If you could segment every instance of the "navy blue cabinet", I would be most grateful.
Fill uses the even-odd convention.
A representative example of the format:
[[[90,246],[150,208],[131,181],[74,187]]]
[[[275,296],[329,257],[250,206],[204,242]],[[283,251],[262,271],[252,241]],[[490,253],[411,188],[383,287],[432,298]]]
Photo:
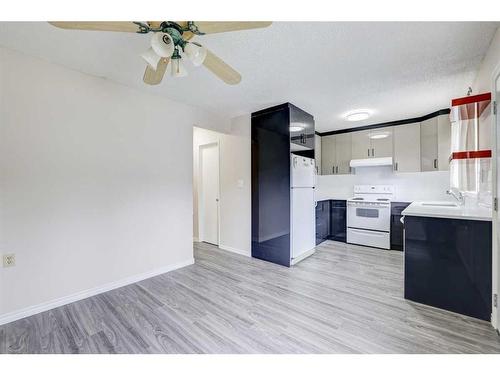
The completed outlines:
[[[491,310],[492,276],[492,229],[491,222],[482,221],[405,216],[405,298],[414,301],[485,320],[490,320]]]
[[[314,158],[314,120],[312,116],[289,103],[280,105],[253,113],[251,119],[251,150],[252,230],[252,256],[261,259],[285,266],[290,266],[291,243],[290,222],[290,158],[293,147],[298,148],[303,156]],[[292,134],[295,128],[300,130],[297,135]]]
[[[316,245],[317,245],[328,239],[330,235],[330,224],[331,220],[330,219],[331,214],[330,211],[330,203],[329,199],[324,201],[318,201],[316,205]]]
[[[346,242],[346,232],[347,228],[346,217],[346,200],[331,200],[331,220],[330,239],[335,241]]]
[[[390,236],[391,248],[393,250],[398,250],[403,251],[403,224],[401,221],[402,216],[401,212],[406,208],[407,208],[410,203],[402,202],[391,202],[391,226],[390,228],[391,232]]]
[[[328,239],[342,242],[346,242],[346,200],[325,200],[323,201],[318,201],[316,208],[316,245]]]
[[[290,132],[290,140],[293,144],[299,147],[292,147],[292,151],[303,156],[314,158],[314,143],[315,129],[313,116],[288,103],[288,107],[290,115],[290,128],[292,129]]]

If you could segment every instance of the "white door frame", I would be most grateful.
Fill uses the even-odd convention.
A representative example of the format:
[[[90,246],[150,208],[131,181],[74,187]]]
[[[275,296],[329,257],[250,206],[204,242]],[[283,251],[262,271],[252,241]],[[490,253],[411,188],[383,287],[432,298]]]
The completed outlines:
[[[493,238],[492,241],[492,317],[491,324],[499,331],[500,329],[500,308],[494,306],[494,295],[500,294],[500,232],[499,213],[497,208],[497,211],[493,210],[492,217]],[[492,120],[493,124],[492,129],[492,186],[493,198],[499,200],[499,189],[498,178],[500,177],[499,164],[497,160],[499,156],[498,149],[500,146],[500,115],[498,112],[498,104],[500,101],[500,97],[497,97],[496,81],[499,76],[500,78],[500,64],[498,64],[493,73],[492,80],[492,94],[493,102],[497,103],[497,113],[492,115]]]
[[[212,142],[198,145],[198,238],[201,243],[204,239],[204,230],[202,210],[203,210],[202,203],[202,193],[203,185],[202,181],[203,163],[203,156],[202,149],[216,145],[217,146],[218,164],[218,180],[217,193],[218,197],[217,214],[217,246],[220,246],[220,207],[221,203],[220,190],[220,164],[221,160],[220,155],[220,144],[219,140]]]

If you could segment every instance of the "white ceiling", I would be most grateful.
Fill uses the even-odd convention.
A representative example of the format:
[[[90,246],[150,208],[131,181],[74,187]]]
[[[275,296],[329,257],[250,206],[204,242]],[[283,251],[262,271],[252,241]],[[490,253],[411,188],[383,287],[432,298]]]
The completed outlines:
[[[275,22],[270,28],[202,36],[197,39],[243,74],[242,82],[236,86],[227,86],[203,68],[190,67],[189,77],[177,79],[167,78],[157,87],[146,86],[142,81],[145,64],[138,55],[148,48],[150,36],[124,33],[61,30],[46,23],[34,22],[24,23],[0,22],[0,45],[27,53],[84,72],[200,107],[225,116],[235,116],[289,101],[316,116],[316,131],[325,131],[420,116],[448,106],[451,98],[465,95],[499,23],[451,22],[428,23],[308,22]],[[367,108],[374,112],[370,119],[356,123],[347,122],[341,117],[345,112],[357,108]]]

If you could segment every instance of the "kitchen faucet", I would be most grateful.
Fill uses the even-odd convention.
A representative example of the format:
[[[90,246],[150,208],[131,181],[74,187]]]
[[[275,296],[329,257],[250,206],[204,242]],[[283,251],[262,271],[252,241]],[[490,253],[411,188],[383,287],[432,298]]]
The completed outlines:
[[[459,205],[464,205],[465,201],[465,197],[462,192],[455,188],[450,188],[450,189],[446,191],[446,193],[453,196],[459,203]]]

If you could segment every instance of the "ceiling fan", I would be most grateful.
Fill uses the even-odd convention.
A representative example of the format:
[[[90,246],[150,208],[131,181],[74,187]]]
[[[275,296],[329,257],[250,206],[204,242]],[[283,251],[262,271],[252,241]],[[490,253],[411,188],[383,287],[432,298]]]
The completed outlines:
[[[222,22],[200,21],[185,21],[181,22],[165,21],[131,22],[122,21],[114,22],[48,22],[54,26],[65,29],[125,32],[144,34],[153,33],[150,48],[141,55],[147,64],[143,79],[146,84],[155,85],[160,84],[170,64],[170,74],[175,77],[184,77],[187,73],[182,60],[185,56],[196,66],[203,65],[224,82],[231,85],[238,84],[241,80],[241,75],[221,59],[200,44],[191,40],[194,36],[199,35],[268,27],[272,22]]]

